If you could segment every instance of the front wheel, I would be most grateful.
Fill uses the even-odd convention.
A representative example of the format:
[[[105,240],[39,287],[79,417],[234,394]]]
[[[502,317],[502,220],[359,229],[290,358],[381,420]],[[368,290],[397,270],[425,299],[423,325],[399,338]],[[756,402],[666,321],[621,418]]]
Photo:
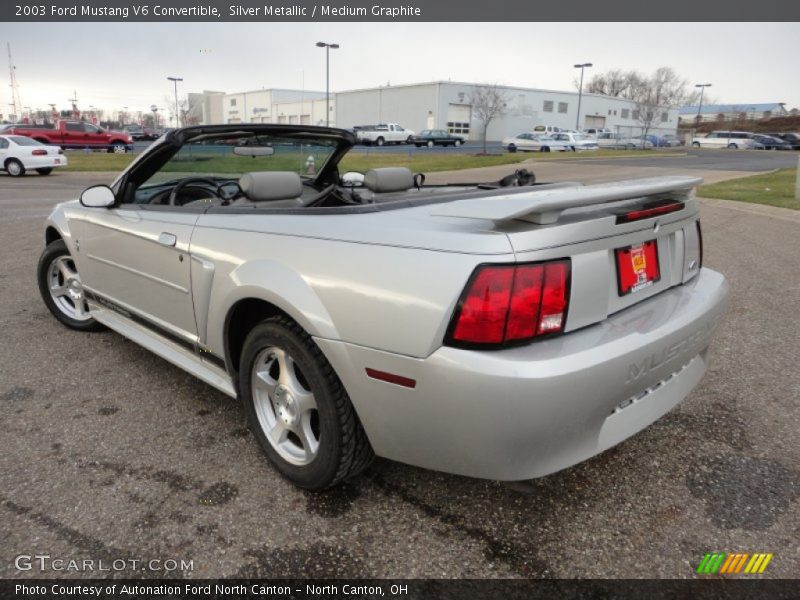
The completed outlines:
[[[734,143],[730,143],[727,147],[729,148],[727,149],[738,149],[738,145]]]
[[[120,143],[115,143],[109,148],[109,152],[117,154],[124,154],[128,151],[125,145]]]
[[[35,170],[37,171],[37,173],[44,176],[49,175],[53,170],[53,168],[39,168]]]
[[[540,148],[540,152],[543,152],[548,153],[551,151],[549,146],[543,146]]]
[[[460,147],[462,143],[460,140],[456,140],[453,144],[454,147]]]
[[[330,487],[356,475],[369,465],[374,455],[353,407],[339,379],[313,340],[293,321],[285,317],[273,317],[262,322],[251,331],[245,340],[239,377],[239,384],[249,425],[262,449],[278,471],[299,487],[316,490]]]
[[[426,145],[427,145],[428,148],[433,148],[435,144],[432,140],[429,140]]]
[[[690,145],[695,148],[700,148],[701,146],[702,145],[698,142],[694,142]]]
[[[10,176],[15,177],[19,177],[25,175],[25,169],[23,165],[19,160],[15,159],[8,159],[5,164],[5,169]]]
[[[513,144],[509,144],[507,147],[508,152],[511,153],[516,153],[517,151],[517,147]]]
[[[56,319],[69,328],[82,331],[96,331],[104,328],[90,314],[79,273],[66,245],[63,240],[56,240],[47,246],[40,257],[37,269],[37,277],[40,293],[45,304]]]

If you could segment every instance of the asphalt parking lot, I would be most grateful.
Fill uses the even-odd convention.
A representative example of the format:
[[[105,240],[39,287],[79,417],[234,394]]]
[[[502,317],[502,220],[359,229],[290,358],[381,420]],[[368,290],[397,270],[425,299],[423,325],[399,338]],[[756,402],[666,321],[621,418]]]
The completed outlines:
[[[74,196],[91,183],[110,180],[109,174],[57,173],[48,177],[0,178],[0,284],[0,408],[2,435],[0,466],[0,577],[69,576],[64,572],[17,571],[13,560],[20,554],[47,554],[60,558],[193,560],[193,570],[168,574],[189,577],[550,577],[689,578],[706,551],[775,553],[764,577],[797,577],[800,565],[800,444],[800,372],[796,367],[800,346],[800,223],[787,211],[752,212],[735,203],[709,202],[701,208],[706,265],[725,273],[733,289],[731,308],[710,350],[711,366],[702,383],[678,408],[635,437],[589,461],[543,479],[509,484],[446,475],[379,460],[359,479],[328,493],[303,493],[284,481],[268,466],[247,430],[236,402],[114,333],[81,334],[61,327],[40,302],[34,274],[42,246],[42,220],[54,203]],[[625,160],[560,164],[558,174],[579,181],[633,174],[694,168],[688,165],[631,165]],[[127,572],[121,575],[160,577],[164,572]],[[731,164],[718,161],[705,168],[731,169]]]

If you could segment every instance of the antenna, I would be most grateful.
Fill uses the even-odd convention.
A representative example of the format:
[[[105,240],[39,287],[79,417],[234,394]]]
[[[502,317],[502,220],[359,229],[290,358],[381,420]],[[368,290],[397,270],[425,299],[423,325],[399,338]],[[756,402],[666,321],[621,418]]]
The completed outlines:
[[[7,45],[10,80],[12,106],[15,120],[19,120],[20,116],[18,109],[22,110],[22,104],[19,95],[18,86],[15,73],[16,67],[13,63],[10,45],[10,41]]]

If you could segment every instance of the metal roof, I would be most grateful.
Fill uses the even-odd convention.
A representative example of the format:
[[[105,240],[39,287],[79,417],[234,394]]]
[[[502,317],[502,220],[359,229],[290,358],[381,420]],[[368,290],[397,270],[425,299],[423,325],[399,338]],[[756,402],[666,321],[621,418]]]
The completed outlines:
[[[747,112],[753,112],[780,111],[784,110],[784,103],[742,103],[738,104],[704,104],[699,112],[702,114],[736,113]],[[696,115],[698,112],[698,105],[680,107],[680,114],[692,114]]]

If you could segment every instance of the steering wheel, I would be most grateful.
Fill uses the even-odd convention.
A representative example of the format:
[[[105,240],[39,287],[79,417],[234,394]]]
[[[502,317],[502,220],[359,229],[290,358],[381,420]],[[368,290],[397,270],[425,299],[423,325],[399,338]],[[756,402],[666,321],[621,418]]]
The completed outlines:
[[[199,183],[204,183],[212,186],[213,191],[209,190],[218,199],[223,200],[223,199],[219,191],[219,186],[217,182],[210,178],[198,177],[190,177],[183,180],[174,187],[169,195],[168,204],[170,206],[177,206],[176,202],[178,195],[187,185]]]

